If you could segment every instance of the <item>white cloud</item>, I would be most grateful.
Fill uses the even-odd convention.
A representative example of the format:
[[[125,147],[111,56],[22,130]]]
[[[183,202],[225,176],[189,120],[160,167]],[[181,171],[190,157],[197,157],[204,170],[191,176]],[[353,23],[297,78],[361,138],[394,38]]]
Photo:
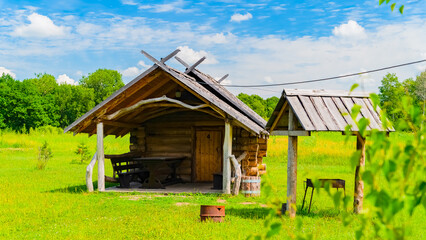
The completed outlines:
[[[218,33],[211,35],[205,35],[201,37],[201,39],[200,43],[209,45],[210,44],[223,44],[227,43],[235,38],[235,37],[232,33],[228,32],[226,35],[223,33]]]
[[[264,79],[265,82],[269,83],[273,83],[274,82],[272,78],[273,77],[267,76],[265,76]]]
[[[75,74],[80,77],[83,76],[83,72],[80,70],[78,70]]]
[[[156,13],[173,12],[181,13],[184,12],[190,12],[193,10],[189,9],[184,9],[185,1],[181,0],[177,0],[177,1],[169,3],[160,4],[144,5],[140,5],[139,4],[138,9],[143,10],[151,10],[151,11]]]
[[[16,74],[11,71],[12,70],[7,69],[4,67],[0,67],[0,76],[4,75],[3,74],[7,75],[8,73],[12,78],[16,78]]]
[[[123,0],[121,1],[123,5],[138,5],[138,3],[137,3],[132,0]]]
[[[58,84],[62,84],[77,85],[78,83],[76,81],[65,74],[61,74],[63,75],[59,75],[56,80]]]
[[[203,57],[207,57],[206,58],[202,63],[203,64],[214,64],[218,63],[218,62],[214,56],[207,52],[203,50],[197,51],[196,51],[192,49],[187,46],[179,46],[178,49],[182,50],[177,55],[189,64],[193,64],[194,63]]]
[[[142,72],[150,67],[152,67],[144,62],[145,61],[140,60],[137,65],[141,67],[140,68],[136,66],[130,67],[126,69],[121,71],[121,74],[125,77],[135,77],[142,73]]]
[[[130,67],[122,71],[121,72],[124,77],[134,77],[140,74],[142,71],[136,67]]]
[[[141,66],[146,69],[150,67],[152,67],[144,62],[145,61],[140,60],[138,63],[139,66]]]
[[[79,24],[76,29],[77,33],[81,34],[82,35],[95,35],[101,32],[103,29],[101,26],[90,23],[83,22]]]
[[[252,18],[253,17],[251,13],[247,13],[243,15],[244,14],[237,13],[233,15],[232,14],[230,21],[233,22],[233,21],[235,22],[239,22],[248,20]]]
[[[342,37],[351,37],[362,38],[366,37],[365,29],[361,26],[355,21],[351,20],[349,20],[348,23],[344,24],[339,25],[341,26],[336,27],[333,29],[333,33],[335,36]]]
[[[31,24],[25,25],[21,25],[15,28],[15,29],[12,33],[13,36],[42,38],[49,37],[55,37],[62,36],[66,35],[69,31],[69,27],[59,26],[55,25],[53,21],[49,17],[37,14],[38,13],[33,13],[27,17]]]

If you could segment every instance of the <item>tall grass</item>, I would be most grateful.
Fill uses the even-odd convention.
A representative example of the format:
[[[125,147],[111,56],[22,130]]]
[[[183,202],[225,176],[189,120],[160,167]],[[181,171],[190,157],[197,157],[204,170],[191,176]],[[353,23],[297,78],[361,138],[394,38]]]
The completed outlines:
[[[96,148],[96,138],[83,135],[63,134],[59,131],[32,130],[27,134],[17,134],[7,130],[0,133],[0,239],[166,239],[245,239],[249,235],[265,231],[263,224],[266,216],[271,210],[264,193],[260,198],[246,198],[242,196],[225,196],[193,194],[179,195],[168,195],[129,193],[87,193],[85,185],[85,165],[73,163],[75,149],[81,143],[85,143],[93,155]],[[345,136],[335,133],[314,133],[311,137],[299,137],[297,203],[300,208],[304,193],[303,182],[307,177],[340,178],[347,180],[346,194],[353,195],[354,170],[350,166],[349,157],[355,149],[355,137],[350,137],[349,141],[345,143]],[[317,239],[351,239],[355,237],[353,226],[347,228],[343,227],[339,215],[340,211],[352,211],[334,209],[333,201],[322,190],[314,193],[312,209],[310,215],[305,211],[298,212],[304,223],[299,233],[313,233]],[[271,137],[268,143],[268,157],[264,159],[268,172],[261,180],[273,184],[271,196],[285,202],[286,193],[287,137]],[[221,204],[226,206],[226,219],[224,223],[199,223],[199,204]],[[127,152],[129,140],[128,136],[121,138],[105,137],[105,153],[115,154]],[[44,141],[48,141],[54,155],[43,171],[37,171],[35,167],[38,148]],[[411,235],[411,239],[421,239],[426,235],[425,225],[426,219],[424,211],[418,211]],[[276,239],[287,239],[296,229],[295,222],[283,216],[284,229]],[[395,133],[390,136],[394,141],[407,141],[411,135]],[[111,175],[112,171],[111,164],[106,162],[106,174]],[[93,179],[96,179],[96,166]]]

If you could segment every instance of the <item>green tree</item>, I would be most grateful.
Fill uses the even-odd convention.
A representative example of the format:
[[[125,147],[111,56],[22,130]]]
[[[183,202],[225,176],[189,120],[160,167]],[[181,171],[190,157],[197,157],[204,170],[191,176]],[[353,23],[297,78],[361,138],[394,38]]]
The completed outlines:
[[[426,70],[416,77],[415,84],[415,93],[417,96],[422,107],[423,111],[423,115],[425,115],[426,94]]]
[[[385,111],[386,111],[393,122],[397,120],[402,117],[402,113],[397,110],[400,109],[400,100],[404,93],[404,88],[402,84],[398,81],[398,77],[394,74],[388,73],[382,80],[379,89],[380,104]]]
[[[94,90],[95,98],[94,97],[95,104],[98,104],[104,100],[117,90],[124,86],[121,75],[118,71],[106,69],[99,69],[94,72],[90,74],[86,77],[84,77],[80,80],[80,84],[85,87],[90,88]]]
[[[67,126],[95,106],[94,99],[94,90],[90,88],[86,88],[82,86],[77,85],[77,86],[66,84],[62,84],[57,87],[55,94],[55,104],[57,107],[58,125],[63,128]]]

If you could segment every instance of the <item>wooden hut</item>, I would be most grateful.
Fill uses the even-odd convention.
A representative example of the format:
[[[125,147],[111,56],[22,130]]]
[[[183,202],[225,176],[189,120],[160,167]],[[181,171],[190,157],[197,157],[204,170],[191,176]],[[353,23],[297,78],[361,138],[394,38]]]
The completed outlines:
[[[223,174],[223,193],[230,193],[231,179],[231,166],[230,155],[241,156],[238,168],[242,167],[243,175],[258,175],[257,166],[262,163],[262,159],[266,154],[267,138],[269,134],[265,129],[266,121],[223,87],[220,83],[210,76],[194,68],[206,58],[201,59],[192,66],[187,65],[183,60],[176,58],[186,67],[183,72],[167,66],[165,62],[176,55],[180,51],[178,49],[159,61],[143,51],[144,55],[154,62],[154,65],[85,114],[65,129],[65,132],[97,134],[97,154],[96,158],[98,162],[98,191],[105,191],[104,174],[104,160],[103,137],[109,135],[120,137],[130,133],[129,153],[123,156],[140,158],[185,157],[177,168],[177,174],[186,182],[211,182],[214,174],[219,172]],[[95,164],[93,160],[88,169]],[[88,185],[92,184],[89,179]]]
[[[391,127],[384,129],[381,121],[380,110],[374,108],[368,93],[340,91],[284,89],[281,97],[273,113],[266,126],[267,130],[273,135],[282,135],[289,136],[288,147],[287,188],[287,209],[291,217],[295,216],[297,173],[297,140],[298,136],[310,136],[312,131],[335,131],[344,133],[346,125],[351,125],[351,133],[357,136],[357,150],[361,150],[361,157],[355,172],[354,210],[356,214],[361,211],[363,202],[363,183],[360,178],[360,168],[365,165],[365,139],[359,133],[359,129],[351,117],[350,113],[353,106],[356,104],[361,106],[361,110],[358,119],[362,117],[369,119],[370,123],[366,130],[376,129],[388,132],[395,130]]]

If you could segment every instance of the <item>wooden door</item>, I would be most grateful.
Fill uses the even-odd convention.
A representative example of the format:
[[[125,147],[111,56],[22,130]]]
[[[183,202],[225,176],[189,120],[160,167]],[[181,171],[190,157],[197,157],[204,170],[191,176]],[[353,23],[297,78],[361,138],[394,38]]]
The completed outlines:
[[[197,130],[196,133],[195,161],[196,182],[202,182],[213,181],[213,173],[222,172],[222,132],[219,130]]]

